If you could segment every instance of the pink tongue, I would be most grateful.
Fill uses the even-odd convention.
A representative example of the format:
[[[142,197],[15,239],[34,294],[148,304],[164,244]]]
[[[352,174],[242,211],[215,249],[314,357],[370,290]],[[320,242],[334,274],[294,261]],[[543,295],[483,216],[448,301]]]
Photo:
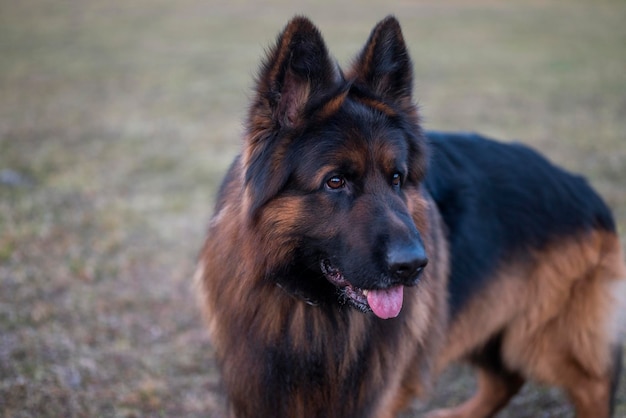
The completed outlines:
[[[402,307],[403,301],[403,287],[402,285],[384,290],[370,290],[367,295],[367,300],[370,307],[376,316],[382,319],[397,317]]]

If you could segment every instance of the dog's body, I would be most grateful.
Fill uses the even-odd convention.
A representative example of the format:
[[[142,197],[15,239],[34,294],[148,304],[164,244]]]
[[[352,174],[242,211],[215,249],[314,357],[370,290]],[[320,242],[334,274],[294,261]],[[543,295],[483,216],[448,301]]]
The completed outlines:
[[[397,20],[388,18],[378,24],[349,72],[343,74],[330,58],[319,32],[306,18],[295,18],[285,28],[261,69],[248,119],[246,144],[224,179],[197,273],[210,330],[233,417],[395,417],[415,396],[426,392],[433,376],[452,361],[468,360],[480,369],[480,388],[476,396],[457,409],[434,412],[434,416],[479,417],[494,414],[529,378],[563,387],[571,397],[581,417],[608,417],[619,364],[614,286],[624,274],[621,250],[610,211],[584,180],[560,170],[526,147],[502,144],[473,135],[422,134],[412,96],[412,68]]]

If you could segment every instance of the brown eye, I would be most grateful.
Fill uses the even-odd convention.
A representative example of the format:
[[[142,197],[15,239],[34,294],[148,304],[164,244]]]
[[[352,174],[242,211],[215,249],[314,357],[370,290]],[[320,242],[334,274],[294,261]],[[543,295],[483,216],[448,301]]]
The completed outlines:
[[[343,177],[337,176],[333,176],[326,182],[326,186],[330,189],[334,190],[339,189],[345,186],[345,180]]]
[[[398,173],[394,173],[391,181],[392,186],[397,187],[401,186],[401,175]]]

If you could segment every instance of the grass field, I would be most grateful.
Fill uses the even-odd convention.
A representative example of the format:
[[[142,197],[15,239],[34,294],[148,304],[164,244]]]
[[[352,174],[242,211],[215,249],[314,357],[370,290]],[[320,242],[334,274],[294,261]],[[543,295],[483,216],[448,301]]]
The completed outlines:
[[[426,129],[474,130],[506,140],[521,140],[540,149],[566,168],[584,173],[614,209],[623,239],[626,234],[626,1],[414,1],[304,2],[272,1],[58,0],[0,1],[0,417],[219,417],[222,404],[211,347],[202,325],[190,280],[221,176],[240,146],[241,123],[250,94],[251,80],[263,51],[292,14],[306,13],[320,26],[334,55],[345,65],[365,41],[373,24],[391,12],[399,17],[415,63],[417,93]],[[563,417],[573,415],[560,393],[555,389],[528,386],[499,417]],[[429,406],[456,403],[473,392],[473,378],[460,367],[445,374],[430,405],[419,403],[405,417],[417,416]],[[618,395],[618,416],[626,416],[626,385],[624,381]]]

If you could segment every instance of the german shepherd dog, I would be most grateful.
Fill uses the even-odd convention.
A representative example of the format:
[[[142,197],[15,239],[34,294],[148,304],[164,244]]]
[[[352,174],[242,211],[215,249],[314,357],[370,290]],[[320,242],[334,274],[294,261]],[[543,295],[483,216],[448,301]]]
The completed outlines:
[[[408,406],[415,395],[426,394],[433,379],[450,362],[467,361],[479,371],[478,390],[470,400],[456,408],[431,412],[434,417],[488,417],[503,407],[528,379],[563,388],[571,399],[579,417],[609,417],[621,362],[616,285],[626,276],[619,239],[610,210],[583,179],[558,168],[527,146],[501,143],[472,134],[424,133],[412,94],[412,66],[398,21],[391,16],[378,23],[350,68],[343,72],[330,56],[318,29],[305,17],[296,17],[287,24],[262,64],[247,119],[244,147],[229,169],[222,184],[196,274],[201,287],[202,304],[221,373],[230,417],[392,418]]]

